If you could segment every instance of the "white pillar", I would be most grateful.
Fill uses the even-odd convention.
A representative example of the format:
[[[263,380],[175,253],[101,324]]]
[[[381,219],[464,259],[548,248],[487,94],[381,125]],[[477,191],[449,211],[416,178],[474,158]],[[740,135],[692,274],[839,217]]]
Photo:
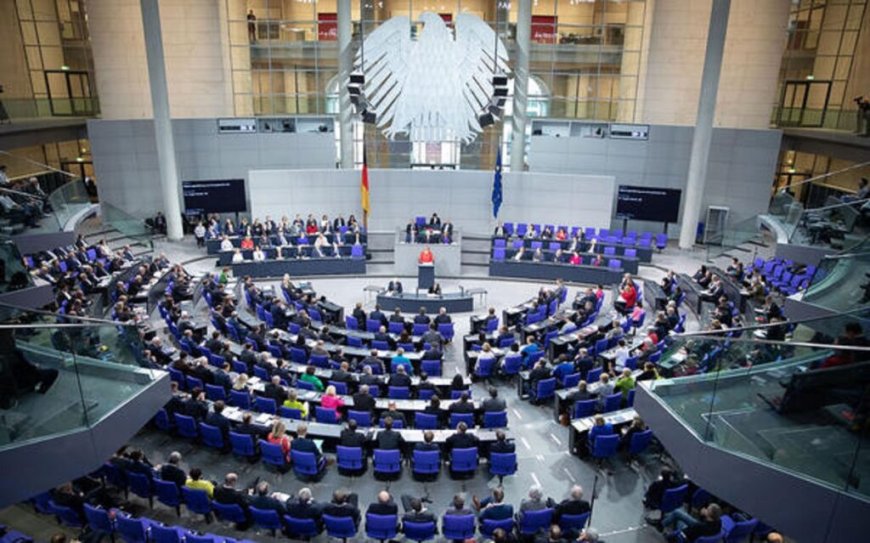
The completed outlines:
[[[698,221],[700,216],[709,159],[709,155],[718,89],[730,8],[730,0],[713,0],[708,32],[698,108],[694,130],[679,242],[680,249],[688,249],[694,246]]]
[[[167,232],[169,240],[180,240],[183,235],[178,189],[178,178],[169,104],[158,0],[140,0],[142,15],[154,124],[164,214],[167,222]]]
[[[353,109],[350,102],[350,96],[348,91],[349,75],[353,69],[352,33],[351,0],[339,0],[337,9],[339,68],[338,74],[339,84],[339,119],[340,155],[341,169],[353,169]]]
[[[516,41],[515,45],[516,55],[514,66],[514,87],[512,125],[512,135],[510,167],[512,172],[518,172],[523,171],[525,162],[525,134],[527,122],[528,83],[529,77],[529,56],[531,41],[531,0],[519,0],[516,28]]]

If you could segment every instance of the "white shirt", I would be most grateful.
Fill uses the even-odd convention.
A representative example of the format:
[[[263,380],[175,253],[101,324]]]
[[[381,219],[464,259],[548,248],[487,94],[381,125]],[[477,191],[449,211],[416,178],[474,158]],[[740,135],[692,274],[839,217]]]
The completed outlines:
[[[244,261],[243,253],[239,252],[235,252],[237,253],[234,253],[232,259],[232,263],[240,263]]]
[[[195,237],[200,238],[204,237],[206,233],[206,229],[205,228],[202,224],[198,224],[194,229],[194,233]]]
[[[232,242],[228,239],[223,239],[220,246],[221,251],[230,251],[234,249]]]
[[[256,262],[261,262],[265,260],[265,256],[263,252],[263,251],[258,249],[253,252],[253,260]]]

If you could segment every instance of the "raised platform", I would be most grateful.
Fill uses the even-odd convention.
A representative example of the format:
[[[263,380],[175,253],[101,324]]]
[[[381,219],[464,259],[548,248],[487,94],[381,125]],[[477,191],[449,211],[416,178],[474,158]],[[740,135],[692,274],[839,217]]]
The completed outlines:
[[[499,262],[492,261],[490,265],[490,276],[551,280],[562,279],[568,282],[590,284],[603,284],[607,285],[619,283],[625,270],[600,267],[571,265],[567,264],[507,261]]]
[[[331,275],[364,275],[366,271],[366,263],[364,259],[330,258],[320,259],[286,260],[272,260],[261,262],[248,261],[230,265],[234,275],[238,277],[246,275],[253,277],[282,277],[285,273],[292,276]]]
[[[435,279],[436,283],[439,277],[457,277],[461,275],[461,236],[457,233],[455,237],[455,242],[451,244],[444,244],[434,243],[429,245],[435,260]],[[397,232],[395,237],[394,252],[394,268],[397,276],[415,276],[417,272],[417,265],[419,253],[428,245],[418,243],[404,243],[404,232]]]
[[[415,313],[422,307],[430,314],[436,314],[441,307],[445,307],[448,313],[473,312],[473,295],[462,293],[448,293],[441,296],[430,296],[425,294],[405,293],[401,295],[390,295],[380,292],[377,297],[377,302],[385,311],[397,308],[406,313]]]

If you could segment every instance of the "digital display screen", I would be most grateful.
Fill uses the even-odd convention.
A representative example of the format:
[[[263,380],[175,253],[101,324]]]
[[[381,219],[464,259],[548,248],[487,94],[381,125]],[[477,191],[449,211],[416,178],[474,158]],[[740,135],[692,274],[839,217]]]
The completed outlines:
[[[185,210],[187,214],[222,213],[246,212],[247,208],[244,179],[225,179],[223,180],[183,181],[182,184]]]
[[[619,185],[618,189],[616,219],[629,219],[668,223],[676,223],[678,218],[681,198],[681,190],[662,188]]]

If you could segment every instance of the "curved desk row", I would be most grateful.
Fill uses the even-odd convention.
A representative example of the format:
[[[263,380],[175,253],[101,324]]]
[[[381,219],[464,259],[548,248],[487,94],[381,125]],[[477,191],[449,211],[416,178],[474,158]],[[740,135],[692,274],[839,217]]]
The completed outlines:
[[[569,282],[591,284],[616,284],[620,282],[625,270],[602,267],[556,263],[551,262],[507,261],[499,262],[491,261],[489,266],[490,276],[500,277],[526,278],[553,281],[560,278]]]
[[[275,260],[280,251],[281,259],[297,259],[301,257],[304,259],[337,259],[333,246],[325,247],[321,250],[324,256],[319,256],[314,247],[310,245],[302,246],[266,247],[262,249],[267,260]],[[221,251],[219,254],[219,266],[225,266],[230,265],[235,251]],[[340,258],[351,258],[353,246],[347,245],[338,247]],[[253,261],[253,249],[245,249],[240,251],[243,257],[247,261]],[[366,245],[361,246],[363,256],[365,254]]]
[[[622,271],[634,274],[638,274],[639,264],[639,259],[634,257],[630,257],[607,255],[602,255],[602,267],[607,266],[610,260],[619,260]],[[546,250],[542,250],[542,263],[559,264],[567,264],[571,255],[567,253],[563,254],[560,260],[556,260],[556,253]],[[580,253],[581,262],[580,266],[587,265],[585,266],[594,267],[592,264],[598,254]],[[518,252],[508,247],[505,254],[505,260],[513,260]],[[520,262],[532,262],[532,251],[526,251],[523,256]],[[493,249],[493,256],[495,253],[495,249]]]
[[[552,247],[560,248],[566,251],[570,249],[572,245],[572,240],[564,240],[528,238],[521,239],[513,238],[508,239],[492,237],[492,246],[496,247],[496,240],[501,239],[506,239],[505,248],[517,249],[521,246],[528,250],[539,246],[543,249],[553,251]],[[605,248],[612,248],[614,251],[614,255],[604,255],[610,258],[620,258],[624,257],[626,249],[631,249],[635,251],[636,258],[643,262],[648,263],[652,261],[652,255],[653,251],[652,246],[630,245],[602,242],[596,242],[595,253],[600,254],[605,254]],[[588,254],[590,243],[589,241],[578,242],[577,251]]]
[[[216,254],[220,252],[222,237],[215,237],[206,240],[206,244],[207,254]],[[346,244],[351,244],[355,242],[356,238],[356,234],[348,232],[342,235],[342,241]],[[227,236],[234,248],[239,248],[241,243],[242,237],[237,235]],[[298,245],[299,236],[295,236],[285,235],[285,237],[292,245]],[[360,231],[359,238],[360,243],[366,244],[367,240],[367,234]],[[273,235],[268,238],[273,245],[279,245],[278,236]],[[331,233],[325,235],[330,244],[333,242],[335,234]],[[309,245],[316,238],[316,234],[307,235]],[[260,239],[256,236],[255,239]]]
[[[313,258],[311,259],[275,260],[268,260],[261,262],[247,261],[230,265],[235,276],[240,277],[247,275],[254,277],[282,277],[285,273],[292,276],[329,275],[366,275],[366,263],[365,259],[331,258]]]
[[[416,313],[422,307],[430,314],[436,314],[442,306],[451,314],[456,313],[473,311],[473,295],[464,293],[449,293],[439,296],[432,296],[424,294],[406,293],[393,295],[382,292],[377,295],[377,303],[385,310],[391,310],[398,307],[402,312]]]

